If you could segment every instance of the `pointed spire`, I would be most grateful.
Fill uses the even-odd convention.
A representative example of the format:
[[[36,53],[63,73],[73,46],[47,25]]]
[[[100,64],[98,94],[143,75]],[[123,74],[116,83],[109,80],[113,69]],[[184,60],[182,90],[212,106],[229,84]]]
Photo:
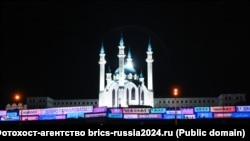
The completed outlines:
[[[148,51],[150,51],[151,53],[152,50],[150,38],[150,35],[149,37],[148,47]]]
[[[102,43],[100,53],[103,54],[104,52],[104,45],[102,40]]]
[[[129,44],[128,53],[127,57],[130,58],[131,58],[131,55],[130,46]]]
[[[123,46],[124,44],[123,38],[123,34],[121,30],[121,34],[120,43],[119,42],[120,46]]]

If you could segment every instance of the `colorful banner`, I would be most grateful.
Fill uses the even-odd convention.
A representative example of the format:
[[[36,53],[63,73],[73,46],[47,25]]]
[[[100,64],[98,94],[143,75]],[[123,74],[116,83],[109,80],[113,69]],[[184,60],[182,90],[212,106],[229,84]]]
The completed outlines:
[[[90,114],[85,114],[85,118],[89,118],[102,117],[106,117],[106,113],[88,113]]]
[[[141,119],[162,119],[162,114],[138,114],[138,118]]]
[[[235,112],[235,106],[213,106],[215,107],[210,107],[210,111],[213,112],[222,112],[220,113],[225,112]]]
[[[175,114],[163,114],[163,119],[175,119]],[[184,117],[185,116],[181,114],[177,114],[176,117],[176,119],[183,119]]]
[[[94,113],[106,112],[107,111],[107,107],[105,106],[103,107],[95,107],[93,110]]]
[[[6,112],[6,116],[9,117],[14,117],[19,116],[19,110],[9,110]]]
[[[59,120],[66,119],[66,115],[64,114],[60,115],[56,115],[56,120]]]
[[[136,114],[124,114],[123,117],[125,119],[138,119],[138,115]]]
[[[60,114],[64,114],[78,112],[90,113],[93,112],[93,106],[80,106],[78,107],[67,107],[53,108],[41,109],[41,114],[43,115],[47,115]]]
[[[77,112],[73,113],[68,113],[66,116],[67,119],[72,118],[76,119],[80,118],[84,118],[84,113],[82,112]]]
[[[150,113],[166,113],[166,108],[151,108]]]
[[[24,115],[40,115],[41,113],[41,109],[28,109],[24,110],[19,110],[19,114],[23,116]]]
[[[231,118],[232,117],[232,113],[214,113],[214,118]]]
[[[205,113],[199,112],[197,113],[196,114],[196,118],[199,119],[209,118],[213,118],[213,113],[209,112],[203,112]]]
[[[109,109],[111,113],[122,113],[124,111],[120,108],[111,108]]]
[[[123,112],[124,114],[133,113],[146,113],[144,114],[149,113],[150,113],[150,108],[123,108]]]
[[[56,120],[56,115],[39,115],[39,120]]]
[[[182,110],[175,110],[177,111],[173,110],[166,110],[166,114],[182,114],[181,111]]]
[[[210,107],[194,107],[194,112],[198,113],[199,112],[210,112]]]
[[[250,106],[236,106],[236,112],[250,112]]]
[[[21,120],[24,121],[34,121],[39,120],[39,117],[37,116],[21,116]]]
[[[232,118],[250,118],[250,112],[234,112],[236,113],[232,113]]]
[[[109,113],[108,116],[108,118],[123,118],[123,114],[115,113]]]
[[[20,120],[20,116],[11,116],[9,117],[7,116],[2,120],[7,121],[19,121]]]
[[[181,113],[184,114],[194,114],[194,112],[193,108],[180,108]]]
[[[7,111],[5,110],[0,110],[0,116],[6,116]]]
[[[189,115],[184,115],[184,118],[187,119],[196,119],[196,118],[195,114],[191,114]]]

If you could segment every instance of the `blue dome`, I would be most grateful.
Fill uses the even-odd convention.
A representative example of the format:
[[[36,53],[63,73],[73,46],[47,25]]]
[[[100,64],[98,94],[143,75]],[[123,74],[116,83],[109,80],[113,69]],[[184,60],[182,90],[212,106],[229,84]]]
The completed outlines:
[[[124,66],[124,71],[126,75],[131,74],[129,73],[133,74],[136,74],[136,70],[135,69],[130,67]],[[119,68],[117,68],[115,72],[115,74],[118,74],[119,72]]]

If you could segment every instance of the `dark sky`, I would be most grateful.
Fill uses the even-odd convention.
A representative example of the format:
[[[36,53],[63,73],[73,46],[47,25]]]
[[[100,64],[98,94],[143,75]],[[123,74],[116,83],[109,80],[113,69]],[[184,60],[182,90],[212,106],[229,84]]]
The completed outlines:
[[[130,47],[137,72],[143,71],[146,77],[146,51],[149,35],[154,52],[153,75],[155,97],[171,97],[171,90],[173,86],[179,86],[181,97],[213,97],[223,93],[244,93],[249,94],[249,47],[249,4],[241,2],[212,1],[208,2],[193,1],[189,2],[140,1],[136,2],[130,1],[62,1],[1,1],[1,8],[1,108],[12,101],[14,92],[20,92],[24,97],[35,96],[49,96],[55,99],[71,99],[98,98],[99,84],[99,53],[102,40],[105,47],[107,64],[113,72],[118,66],[118,58],[117,60],[119,38],[122,30],[126,48]]]

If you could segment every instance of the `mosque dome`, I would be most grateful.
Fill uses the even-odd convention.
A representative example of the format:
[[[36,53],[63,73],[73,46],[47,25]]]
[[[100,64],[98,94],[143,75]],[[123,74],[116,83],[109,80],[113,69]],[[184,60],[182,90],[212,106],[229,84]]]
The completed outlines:
[[[136,74],[136,70],[132,67],[130,67],[126,65],[124,67],[124,71],[125,75],[127,75],[131,73],[132,75]],[[119,72],[119,68],[117,68],[115,72],[115,74],[118,74]]]

